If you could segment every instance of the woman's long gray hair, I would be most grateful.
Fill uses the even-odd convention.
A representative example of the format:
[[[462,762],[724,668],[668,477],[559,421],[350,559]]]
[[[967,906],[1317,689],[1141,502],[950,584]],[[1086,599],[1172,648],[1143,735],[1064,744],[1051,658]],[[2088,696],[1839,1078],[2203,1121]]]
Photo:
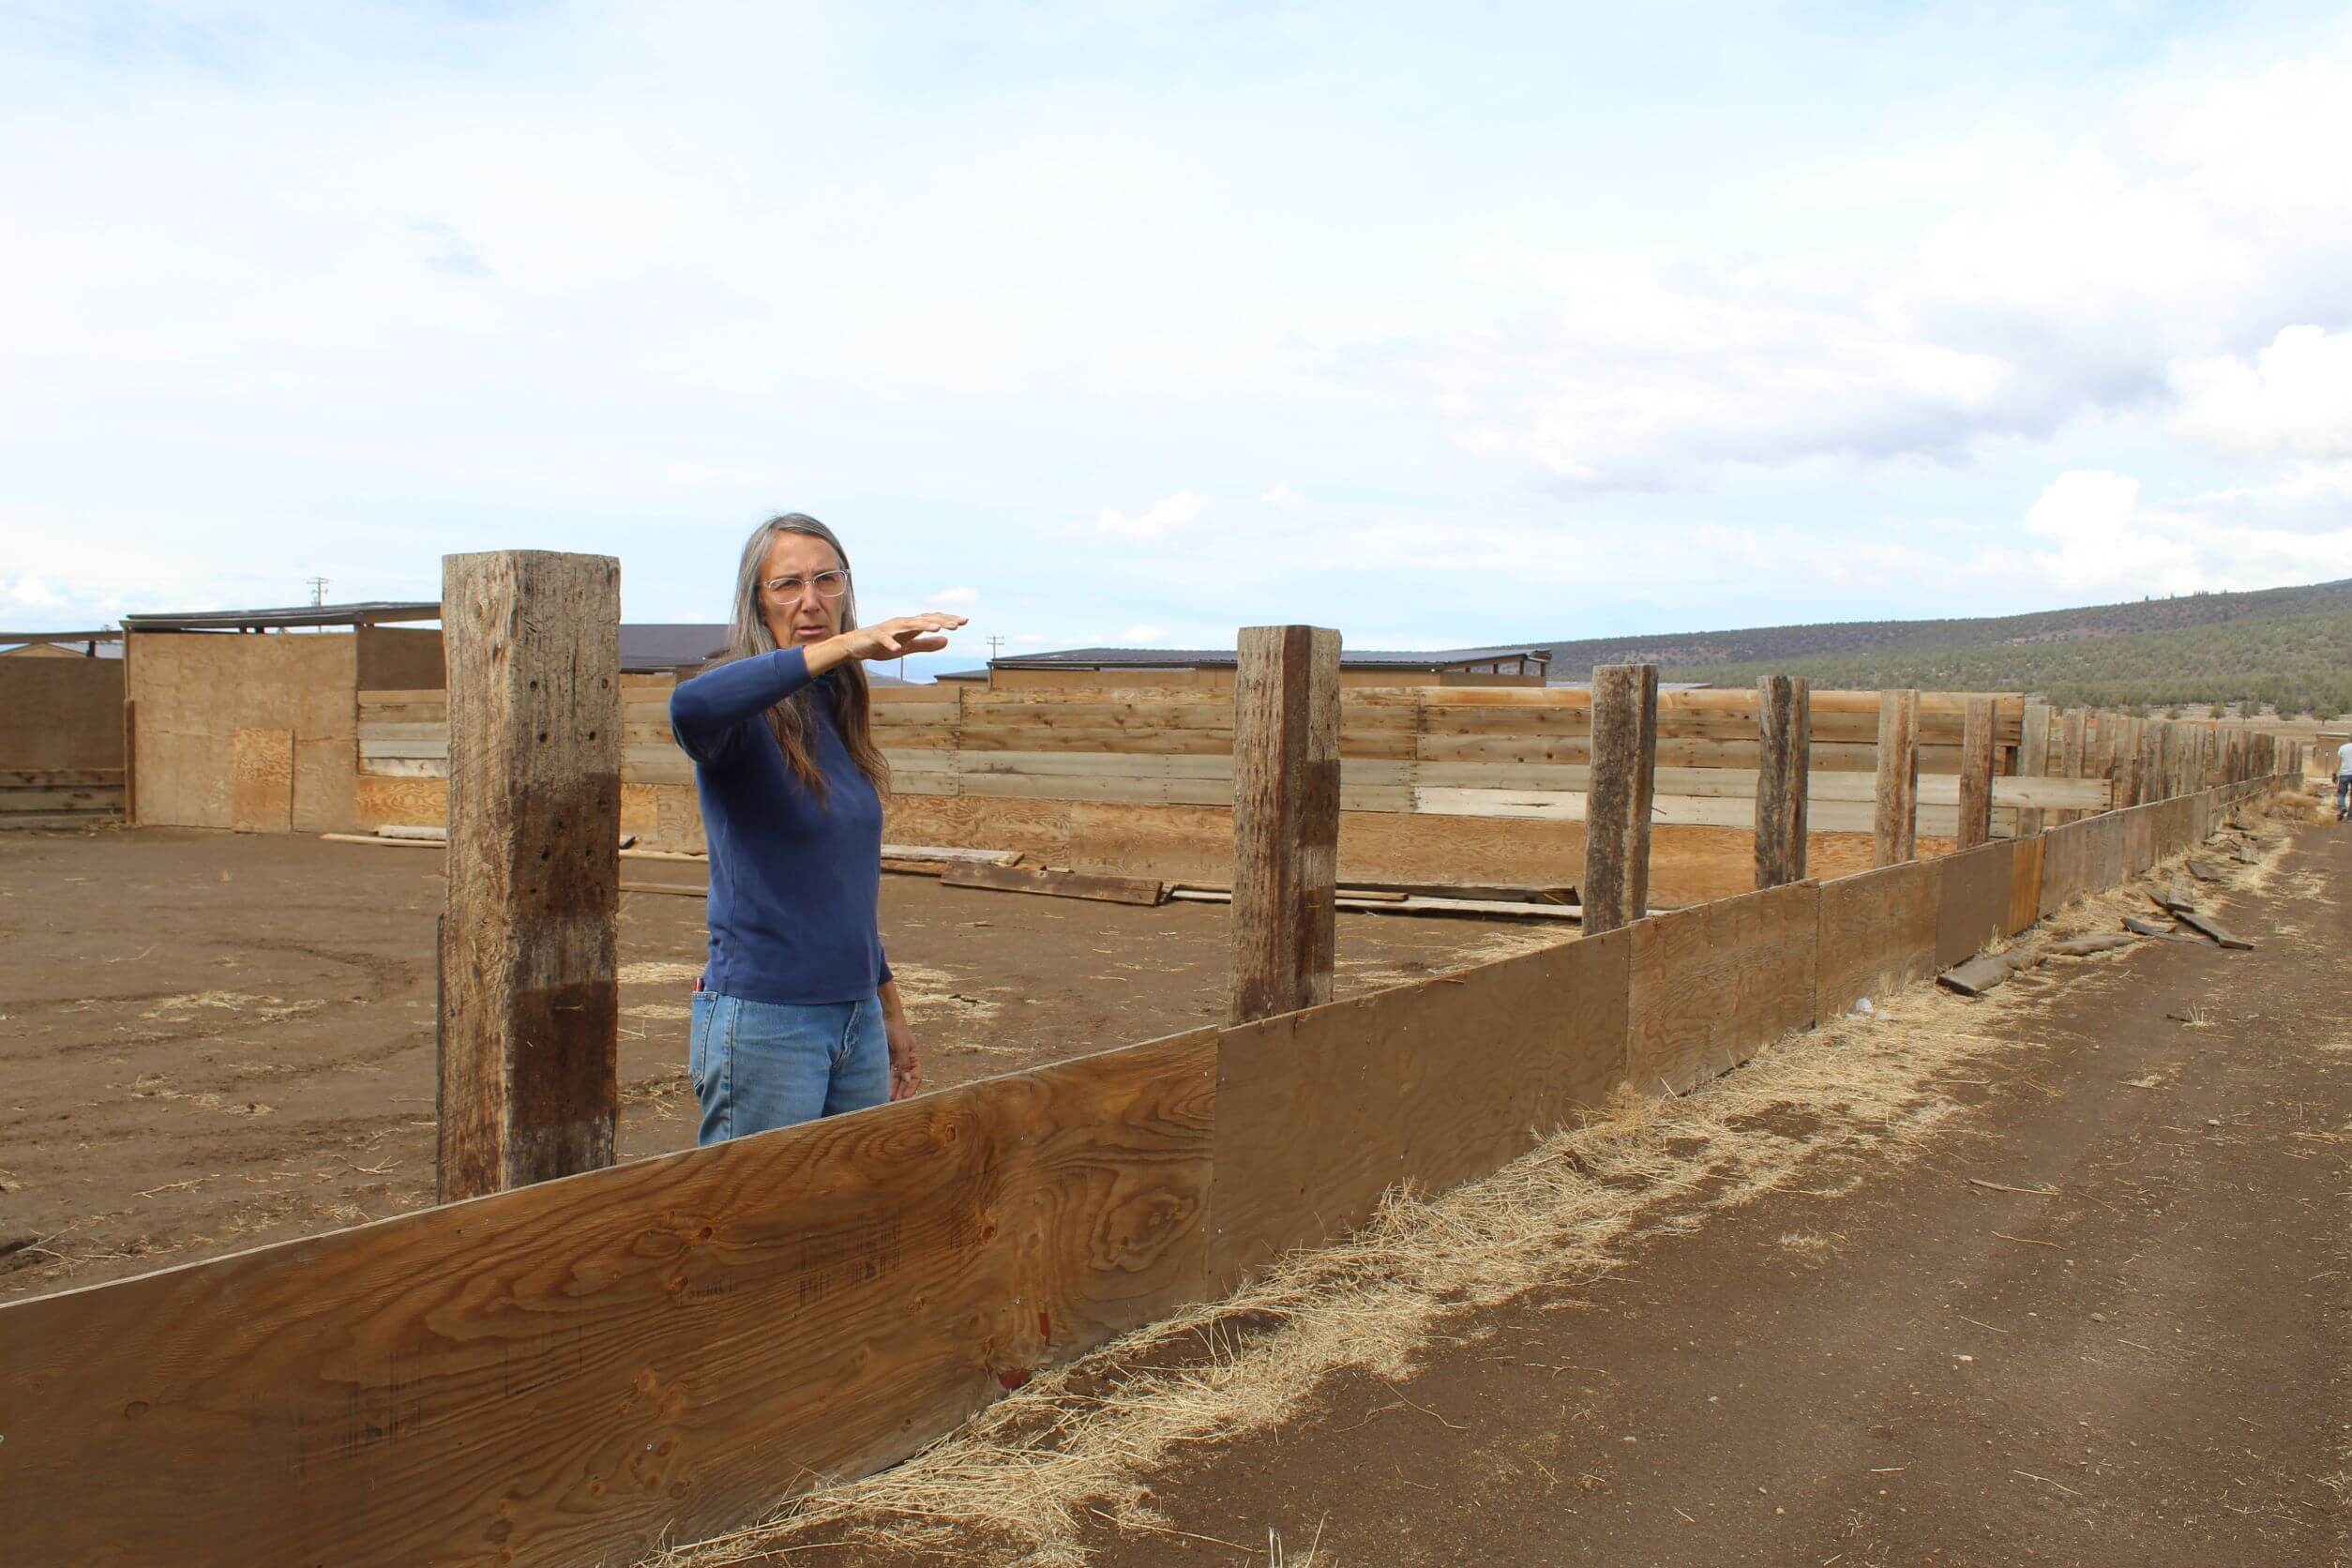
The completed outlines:
[[[852,761],[881,792],[888,792],[888,763],[872,739],[870,686],[863,661],[852,658],[768,710],[769,724],[792,773],[822,801],[827,792],[826,779],[815,758],[811,739],[812,701],[828,697],[837,728]],[[761,608],[761,584],[768,552],[777,534],[807,535],[831,547],[846,573],[851,563],[837,537],[827,525],[805,514],[793,513],[771,517],[754,529],[742,552],[730,630],[729,658],[746,658],[779,648]],[[854,577],[851,578],[841,604],[840,630],[856,627]]]

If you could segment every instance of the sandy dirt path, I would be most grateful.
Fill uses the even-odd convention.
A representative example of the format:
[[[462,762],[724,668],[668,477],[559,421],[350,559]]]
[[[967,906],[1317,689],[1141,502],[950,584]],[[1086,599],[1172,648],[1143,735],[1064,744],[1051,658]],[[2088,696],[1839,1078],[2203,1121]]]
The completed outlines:
[[[2107,964],[2035,976],[1998,1024],[2026,1046],[1957,1090],[1976,1109],[1935,1135],[1924,1156],[1844,1191],[1790,1189],[1639,1240],[1613,1276],[1456,1326],[1407,1382],[1343,1375],[1281,1425],[1148,1479],[1171,1528],[1248,1545],[1250,1556],[1178,1536],[1092,1532],[1103,1564],[1267,1560],[1268,1531],[1333,1563],[2283,1564],[2346,1561],[2352,1456],[2352,920],[2337,889],[2352,886],[2352,834],[2307,829],[2266,897],[2233,898],[2226,917],[2261,943],[2251,955],[2153,944]],[[2056,1194],[1993,1191],[1970,1179]]]
[[[2352,972],[2351,833],[2306,827],[2215,905],[2255,952],[2164,943],[2047,966],[1975,1003],[1925,988],[1775,1049],[1693,1097],[1625,1112],[1561,1139],[1478,1187],[1395,1212],[1393,1233],[1031,1385],[930,1455],[806,1506],[787,1534],[707,1554],[715,1560],[894,1562],[1380,1564],[2291,1564],[2352,1562]],[[2113,929],[2124,898],[2065,922]]]

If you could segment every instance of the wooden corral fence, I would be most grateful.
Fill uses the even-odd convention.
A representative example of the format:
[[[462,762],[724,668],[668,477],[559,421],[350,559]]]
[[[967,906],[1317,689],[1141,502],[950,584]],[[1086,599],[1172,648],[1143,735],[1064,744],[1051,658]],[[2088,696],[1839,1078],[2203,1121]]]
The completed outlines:
[[[0,827],[74,827],[120,821],[124,813],[126,761],[123,664],[119,659],[77,656],[19,657],[0,659]]]
[[[2296,758],[2267,736],[2239,748],[2179,731],[2152,745],[2157,800],[1939,857],[1741,894],[1427,982],[1187,1033],[787,1130],[593,1171],[116,1283],[0,1306],[0,1514],[28,1561],[608,1562],[756,1519],[787,1495],[905,1457],[1034,1373],[1360,1224],[1397,1182],[1439,1189],[1489,1172],[1621,1084],[1682,1093],[1776,1040],[1967,957],[2059,906],[2196,847],[2238,803],[2275,788]],[[1328,867],[1260,879],[1265,857],[1329,855],[1329,795],[1272,788],[1269,757],[1318,764],[1317,701],[1259,697],[1247,828],[1289,838],[1242,845],[1236,937],[1313,949],[1316,932],[1280,930],[1283,899],[1331,896]],[[1573,768],[1574,702],[1540,707],[1552,728],[1502,729],[1515,747],[1536,733]],[[474,770],[505,742],[468,725]],[[490,849],[526,868],[529,839],[511,832]],[[1422,730],[1373,730],[1416,752]],[[535,797],[506,791],[509,826]],[[1452,742],[1497,738],[1462,724]]]
[[[895,841],[1016,850],[1069,868],[1218,883],[1232,880],[1232,694],[1197,689],[986,691],[942,686],[876,690],[876,731],[894,769],[888,836]],[[1580,883],[1590,770],[1591,693],[1576,688],[1345,687],[1341,693],[1340,876],[1350,882],[1567,886]],[[1701,690],[1660,694],[1650,897],[1663,907],[1699,902],[1753,887],[1753,823],[1761,750],[1756,691]],[[2004,837],[2137,799],[2139,718],[2077,710],[2063,716],[2013,694],[1990,696],[1991,837]],[[1882,702],[1877,691],[1811,694],[1807,807],[1810,867],[1830,874],[1871,867]],[[358,696],[360,824],[442,822],[446,749],[445,692],[372,690]],[[690,764],[668,736],[669,675],[624,676],[623,828],[652,847],[699,851],[703,842]],[[1940,855],[1959,847],[1968,694],[1922,693],[1918,707],[1917,853]]]

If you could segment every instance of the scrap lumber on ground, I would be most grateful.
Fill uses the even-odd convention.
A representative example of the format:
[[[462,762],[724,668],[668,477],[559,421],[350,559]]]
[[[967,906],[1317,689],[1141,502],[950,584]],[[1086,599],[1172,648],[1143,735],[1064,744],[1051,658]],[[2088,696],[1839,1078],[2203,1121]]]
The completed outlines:
[[[941,878],[943,886],[1017,892],[1138,905],[1156,905],[1165,900],[1166,885],[1158,880],[1080,873],[1050,868],[961,862],[948,867]]]
[[[2211,940],[2224,948],[2251,951],[2254,944],[2249,940],[2238,937],[2209,919],[2191,912],[2176,912],[2180,922]]]
[[[1937,975],[1937,984],[1965,996],[1980,996],[2006,982],[2015,971],[2010,955],[1981,955]]]

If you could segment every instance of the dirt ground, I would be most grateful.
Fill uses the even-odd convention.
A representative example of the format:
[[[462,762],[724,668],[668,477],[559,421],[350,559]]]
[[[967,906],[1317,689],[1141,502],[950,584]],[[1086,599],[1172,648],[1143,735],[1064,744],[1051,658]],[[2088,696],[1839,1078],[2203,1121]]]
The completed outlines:
[[[1343,1376],[1283,1425],[1149,1479],[1174,1529],[1255,1545],[1248,1557],[1180,1537],[1097,1538],[1102,1564],[1263,1560],[1270,1524],[1296,1549],[1319,1531],[1330,1562],[1437,1563],[2310,1564],[2352,1562],[2352,1018],[2346,907],[2323,890],[2352,879],[2352,835],[2309,832],[2286,897],[2239,900],[2227,922],[2261,944],[2250,955],[2151,943],[2111,964],[2032,975],[2001,1024],[2030,1048],[1957,1093],[1974,1109],[1924,1156],[1874,1179],[1776,1192],[1728,1218],[1658,1229],[1610,1277],[1568,1293],[1539,1292],[1477,1324],[1474,1341],[1434,1349],[1408,1382]]]
[[[1378,1565],[1490,1564],[2352,1564],[2352,830],[2304,827],[2208,906],[2258,946],[2246,954],[2165,942],[2035,970],[1978,1002],[1922,988],[1779,1047],[1687,1099],[1626,1106],[1470,1188],[1392,1210],[1386,1233],[1086,1360],[997,1406],[967,1432],[898,1470],[811,1500],[777,1530],[688,1555],[697,1562]],[[2120,894],[2063,917],[2070,927],[2109,930],[2146,901]]]
[[[80,834],[0,833],[0,1300],[82,1285],[405,1211],[430,1202],[433,1183],[434,922],[443,897],[439,850],[336,844],[305,837],[146,829]],[[946,888],[925,877],[884,878],[882,933],[924,1053],[927,1085],[937,1088],[1170,1033],[1222,1015],[1228,960],[1225,908],[1184,903],[1152,909]],[[686,1078],[687,1001],[705,943],[701,898],[629,893],[621,907],[621,1154],[640,1158],[693,1142],[693,1098]],[[1337,988],[1347,995],[1561,939],[1555,925],[1342,914]],[[686,882],[696,867],[629,859],[626,881]]]

